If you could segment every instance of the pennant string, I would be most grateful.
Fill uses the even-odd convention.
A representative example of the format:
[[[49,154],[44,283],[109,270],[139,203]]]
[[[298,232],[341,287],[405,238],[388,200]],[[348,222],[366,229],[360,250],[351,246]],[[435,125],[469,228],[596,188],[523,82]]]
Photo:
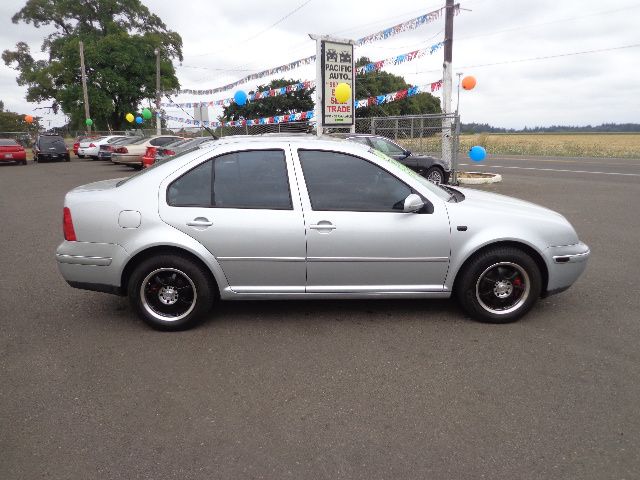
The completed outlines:
[[[210,89],[181,89],[178,94],[205,95],[210,95],[231,89],[241,84],[257,79],[293,70],[305,65],[308,65],[316,61],[316,54],[308,57],[283,65],[251,74],[236,81],[223,86]],[[401,33],[413,30],[439,19],[446,6],[436,10],[366,36],[355,41],[355,46],[362,46],[376,41],[385,40]],[[460,4],[454,5],[454,15],[460,14]]]
[[[201,121],[166,115],[162,116],[167,120],[174,121],[188,125],[192,125],[197,127],[204,126],[216,128],[219,127],[234,127],[286,123],[313,119],[315,114],[314,110],[304,112],[300,112],[248,120],[244,119],[224,122],[212,121]],[[434,92],[441,89],[443,81],[439,80],[422,86],[415,86],[382,95],[374,96],[355,101],[353,106],[357,109],[375,105],[380,105],[396,101],[422,93],[429,92]]]

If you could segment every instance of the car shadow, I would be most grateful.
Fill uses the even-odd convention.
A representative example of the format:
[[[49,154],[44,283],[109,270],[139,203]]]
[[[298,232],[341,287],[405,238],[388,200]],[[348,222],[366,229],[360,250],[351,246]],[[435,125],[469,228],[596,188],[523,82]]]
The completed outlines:
[[[320,322],[324,324],[332,324],[341,323],[359,325],[366,324],[409,321],[449,322],[454,321],[470,321],[454,301],[446,299],[394,299],[322,300],[313,300],[223,301],[217,302],[196,329],[207,329],[244,323],[249,324],[257,322],[263,323],[303,325],[313,322]],[[126,297],[100,296],[90,302],[99,301],[104,302],[99,310],[107,312],[111,321],[147,328],[130,306]]]

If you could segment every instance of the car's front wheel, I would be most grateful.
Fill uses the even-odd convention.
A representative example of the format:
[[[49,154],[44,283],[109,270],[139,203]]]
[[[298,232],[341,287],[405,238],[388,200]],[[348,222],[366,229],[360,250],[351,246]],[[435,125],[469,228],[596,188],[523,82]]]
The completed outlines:
[[[529,311],[540,296],[542,285],[542,279],[540,271],[535,261],[528,254],[521,250],[509,247],[497,247],[485,251],[473,258],[461,270],[456,286],[456,296],[463,309],[472,317],[480,321],[491,323],[509,323],[517,320]]]
[[[143,320],[153,328],[161,330],[182,330],[194,326],[209,311],[215,298],[215,288],[208,273],[199,265],[187,258],[179,255],[171,255],[165,254],[152,257],[141,262],[133,272],[128,285],[128,295],[132,306]]]
[[[444,170],[439,167],[433,166],[428,169],[424,175],[428,180],[436,184],[444,183]]]

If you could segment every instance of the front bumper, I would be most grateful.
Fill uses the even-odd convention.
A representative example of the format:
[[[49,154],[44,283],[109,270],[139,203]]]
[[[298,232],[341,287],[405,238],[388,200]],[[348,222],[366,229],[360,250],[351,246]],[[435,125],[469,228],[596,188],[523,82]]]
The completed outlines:
[[[73,287],[91,290],[115,293],[120,293],[122,269],[128,258],[127,251],[118,244],[85,242],[62,241],[56,252],[58,267],[64,279]]]
[[[546,252],[549,275],[546,295],[558,293],[567,289],[579,278],[586,268],[587,262],[590,256],[590,250],[588,246],[582,242],[572,245],[549,247]]]

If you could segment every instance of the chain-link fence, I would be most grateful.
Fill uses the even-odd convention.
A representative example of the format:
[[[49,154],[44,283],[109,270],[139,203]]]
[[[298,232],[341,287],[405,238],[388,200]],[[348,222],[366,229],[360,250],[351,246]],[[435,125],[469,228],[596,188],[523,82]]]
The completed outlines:
[[[452,167],[453,174],[450,181],[455,184],[456,178],[459,145],[460,123],[459,117],[454,114],[427,114],[421,115],[356,118],[356,132],[374,134],[389,138],[408,150],[416,153],[429,155],[440,158]]]

